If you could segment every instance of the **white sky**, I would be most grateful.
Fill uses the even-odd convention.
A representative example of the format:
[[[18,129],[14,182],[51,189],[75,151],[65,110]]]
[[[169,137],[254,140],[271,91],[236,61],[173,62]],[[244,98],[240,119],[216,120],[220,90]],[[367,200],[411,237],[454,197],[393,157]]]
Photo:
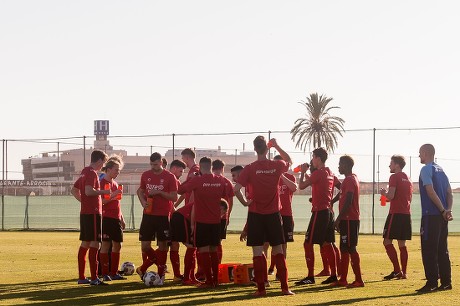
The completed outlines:
[[[297,118],[306,114],[299,102],[314,91],[334,98],[332,105],[341,107],[332,113],[345,119],[345,130],[438,127],[460,127],[458,100],[460,65],[460,41],[458,37],[460,2],[451,1],[164,1],[30,1],[2,0],[0,4],[0,139],[33,139],[93,135],[93,120],[110,119],[110,135],[136,135],[265,131],[289,131]],[[453,181],[460,181],[460,150],[457,141],[458,130],[377,132],[376,154],[382,155],[380,177],[387,177],[389,156],[399,153],[412,158],[412,177],[416,182],[419,168],[418,149],[422,143],[430,142],[436,145],[438,157]],[[372,131],[366,132],[347,132],[336,151],[337,156],[347,153],[356,158],[355,172],[364,180],[372,179]],[[248,136],[183,138],[176,146],[242,148],[243,142],[250,151],[253,135]],[[43,148],[25,149],[15,142],[8,142],[8,169],[13,172],[22,170],[20,159],[43,152]],[[286,149],[295,151],[289,134],[275,136]],[[170,145],[150,140],[136,139],[138,145]],[[301,154],[292,154],[295,164],[309,159]],[[332,157],[328,165],[336,171],[338,161]],[[121,144],[128,140],[112,140]]]

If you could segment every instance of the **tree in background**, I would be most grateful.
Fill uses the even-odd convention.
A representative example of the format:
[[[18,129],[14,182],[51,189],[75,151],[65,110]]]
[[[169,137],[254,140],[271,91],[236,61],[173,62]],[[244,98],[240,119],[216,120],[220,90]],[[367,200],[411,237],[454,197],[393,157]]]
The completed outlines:
[[[329,106],[329,104],[333,99],[322,95],[320,96],[316,93],[312,93],[307,99],[307,101],[302,101],[298,103],[302,104],[307,110],[305,118],[299,118],[295,121],[295,125],[291,130],[291,139],[295,142],[296,148],[300,148],[305,152],[311,145],[315,148],[323,146],[329,151],[333,152],[337,144],[337,135],[341,136],[344,131],[343,125],[345,121],[339,117],[330,115],[330,110],[341,108],[336,106]]]

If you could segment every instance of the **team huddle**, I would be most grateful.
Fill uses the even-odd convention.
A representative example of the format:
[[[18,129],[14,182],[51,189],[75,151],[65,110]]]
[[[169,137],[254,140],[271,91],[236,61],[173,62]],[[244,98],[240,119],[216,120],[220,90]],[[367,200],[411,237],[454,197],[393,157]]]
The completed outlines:
[[[291,204],[294,191],[311,187],[311,217],[305,236],[304,247],[307,272],[306,277],[294,283],[298,286],[314,284],[316,276],[328,276],[321,284],[353,288],[365,286],[361,273],[360,257],[357,249],[360,223],[359,198],[360,190],[358,177],[353,173],[354,159],[346,154],[339,158],[338,172],[346,177],[341,182],[325,164],[329,153],[322,147],[313,150],[311,161],[296,168],[300,173],[299,182],[289,170],[292,164],[290,156],[272,138],[268,143],[263,136],[257,136],[253,142],[257,160],[245,166],[236,166],[231,169],[233,183],[223,175],[225,165],[221,160],[204,157],[196,164],[194,151],[188,147],[181,152],[181,160],[172,160],[167,171],[167,161],[157,152],[150,156],[151,169],[142,173],[137,195],[144,210],[139,232],[142,260],[136,271],[143,282],[151,266],[156,265],[158,278],[154,285],[164,285],[168,252],[174,276],[173,280],[187,286],[214,288],[218,286],[218,271],[223,255],[222,240],[226,238],[226,231],[235,196],[248,210],[247,222],[239,238],[252,248],[253,256],[254,282],[257,287],[256,296],[265,296],[269,275],[276,273],[283,295],[294,295],[288,285],[288,268],[286,263],[287,243],[293,241],[294,224]],[[81,244],[78,254],[79,284],[105,285],[110,281],[126,279],[118,270],[125,223],[120,207],[122,191],[116,179],[124,165],[120,156],[108,156],[104,151],[94,150],[91,155],[91,164],[83,169],[72,190],[74,197],[81,202],[80,229]],[[418,292],[452,289],[450,261],[447,249],[447,222],[452,220],[452,190],[442,168],[434,162],[434,146],[426,144],[420,148],[420,159],[424,166],[419,180],[422,203],[422,255],[427,283]],[[393,155],[389,166],[391,174],[388,187],[380,190],[381,195],[391,204],[383,233],[383,243],[394,270],[383,279],[407,279],[408,252],[405,244],[412,234],[410,207],[413,189],[411,179],[402,171],[405,165],[404,156]],[[314,272],[314,244],[319,245],[323,268],[318,274]],[[186,247],[182,274],[178,248],[181,243]],[[271,160],[266,156],[272,146],[280,153]],[[86,255],[88,254],[91,278],[85,278]],[[350,262],[355,279],[347,282]],[[400,260],[393,244],[394,238],[399,244]],[[339,248],[335,243],[335,230],[340,234]],[[183,183],[179,180],[187,168],[189,173]],[[270,268],[267,259],[269,246],[271,246]],[[338,201],[337,215],[334,214],[334,205]],[[101,169],[104,174],[100,179],[98,173]],[[151,244],[157,240],[156,250]],[[438,288],[438,278],[442,282]]]

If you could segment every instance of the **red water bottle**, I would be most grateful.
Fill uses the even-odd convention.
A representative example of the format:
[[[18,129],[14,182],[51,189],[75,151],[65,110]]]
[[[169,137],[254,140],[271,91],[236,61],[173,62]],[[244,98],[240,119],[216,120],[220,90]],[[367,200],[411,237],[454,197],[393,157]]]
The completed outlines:
[[[123,189],[123,185],[122,184],[118,184],[118,190],[120,190],[120,191],[119,195],[118,193],[116,199],[119,200],[123,199],[122,198]]]
[[[270,139],[267,144],[268,149],[272,148],[273,147],[273,143],[272,139]]]
[[[301,171],[302,165],[300,165],[296,166],[293,170],[293,172],[297,173]]]
[[[108,190],[111,191],[111,188],[110,183],[105,183],[104,188],[104,190]],[[104,199],[109,200],[110,198],[110,193],[108,194],[104,194],[103,197]]]
[[[382,206],[386,206],[387,199],[385,195],[381,195],[380,200],[381,207]]]
[[[151,213],[153,210],[153,196],[151,195],[150,194],[147,198],[147,206],[145,208],[145,212],[147,213]]]

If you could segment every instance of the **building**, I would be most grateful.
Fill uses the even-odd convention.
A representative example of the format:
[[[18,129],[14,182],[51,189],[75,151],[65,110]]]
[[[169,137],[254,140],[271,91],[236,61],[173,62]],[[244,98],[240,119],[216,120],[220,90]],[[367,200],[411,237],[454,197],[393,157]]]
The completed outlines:
[[[123,157],[124,167],[117,179],[118,182],[124,184],[124,193],[135,194],[140,181],[140,177],[143,172],[150,169],[149,162],[149,156],[145,155],[128,155],[127,150],[114,150],[109,141],[109,120],[94,120],[94,134],[96,138],[92,147],[88,148],[65,150],[61,152],[55,152],[43,153],[37,157],[31,157],[21,160],[23,169],[24,181],[42,181],[49,182],[52,187],[45,190],[31,190],[37,194],[68,194],[73,183],[78,177],[82,169],[89,164],[91,153],[93,149],[99,149],[104,151],[109,155],[116,154]],[[230,179],[230,169],[237,164],[245,165],[255,160],[256,156],[254,152],[243,151],[236,155],[228,154],[219,147],[217,149],[195,150],[197,163],[202,156],[208,156],[214,159],[221,159],[226,165],[226,175]],[[163,156],[170,162],[175,158],[180,158],[180,153],[182,149],[169,149]],[[31,193],[30,189],[26,194]]]

